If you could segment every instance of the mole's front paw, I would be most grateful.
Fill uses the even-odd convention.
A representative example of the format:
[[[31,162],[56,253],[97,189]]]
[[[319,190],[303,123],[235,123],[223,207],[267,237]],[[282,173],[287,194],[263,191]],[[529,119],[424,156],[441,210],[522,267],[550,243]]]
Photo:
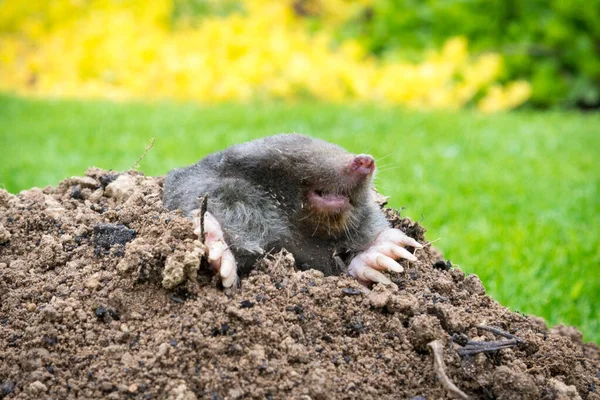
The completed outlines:
[[[222,229],[220,224],[214,216],[207,211],[204,216],[204,221],[205,245],[207,249],[208,260],[213,269],[219,273],[221,278],[222,284],[225,289],[235,287],[238,281],[237,272],[237,265],[233,254],[225,241]],[[194,220],[195,234],[201,237],[202,233],[199,215],[195,215]]]
[[[412,261],[416,261],[416,257],[402,246],[411,246],[417,248],[422,248],[423,246],[413,239],[409,237],[399,229],[389,228],[380,233],[370,247],[356,256],[351,262],[348,269],[348,273],[356,278],[362,285],[367,285],[373,282],[375,283],[390,284],[391,280],[385,275],[381,271],[387,270],[397,272],[403,272],[403,267],[395,260],[402,258]]]

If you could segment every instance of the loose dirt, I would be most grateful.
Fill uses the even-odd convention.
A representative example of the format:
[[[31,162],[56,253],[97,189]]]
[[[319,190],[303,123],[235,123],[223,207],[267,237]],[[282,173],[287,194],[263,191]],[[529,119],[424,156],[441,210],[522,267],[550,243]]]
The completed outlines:
[[[325,277],[319,271],[294,271],[292,255],[282,251],[261,260],[236,293],[223,293],[203,260],[203,248],[193,235],[191,223],[176,212],[167,212],[162,206],[162,181],[135,172],[119,173],[90,168],[84,177],[67,178],[56,187],[27,190],[15,196],[0,189],[0,398],[221,399],[259,398],[264,399],[438,399],[451,398],[433,368],[433,357],[427,344],[434,340],[442,341],[446,374],[458,388],[474,399],[600,399],[600,347],[582,343],[581,334],[574,328],[560,326],[549,330],[542,319],[509,311],[488,296],[478,277],[449,266],[430,245],[417,252],[418,263],[404,263],[405,273],[394,275],[395,288],[377,286],[367,294],[348,276]],[[424,229],[390,209],[385,211],[393,225],[423,242]]]

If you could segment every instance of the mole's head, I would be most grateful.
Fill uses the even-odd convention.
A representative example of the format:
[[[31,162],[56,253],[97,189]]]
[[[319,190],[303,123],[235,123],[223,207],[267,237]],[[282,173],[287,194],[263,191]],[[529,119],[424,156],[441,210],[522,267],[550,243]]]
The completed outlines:
[[[224,152],[224,157],[230,165],[227,169],[243,176],[261,188],[281,205],[292,223],[296,224],[298,229],[306,231],[313,236],[328,237],[337,237],[358,223],[366,203],[371,200],[371,184],[375,169],[375,161],[370,155],[364,154],[356,155],[349,153],[339,146],[324,141],[295,134],[283,134],[257,140],[232,147]]]

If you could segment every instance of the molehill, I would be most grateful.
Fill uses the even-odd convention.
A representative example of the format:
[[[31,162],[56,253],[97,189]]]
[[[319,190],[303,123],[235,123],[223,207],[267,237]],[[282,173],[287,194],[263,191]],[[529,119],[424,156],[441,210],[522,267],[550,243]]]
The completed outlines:
[[[259,262],[237,292],[223,293],[203,260],[203,247],[194,237],[191,221],[162,207],[162,179],[146,177],[136,172],[118,173],[90,168],[84,177],[67,178],[56,187],[27,190],[16,196],[0,189],[0,398],[221,399],[261,398],[322,399],[338,398],[419,399],[467,398],[488,399],[600,399],[600,347],[584,342],[577,329],[561,326],[549,329],[542,319],[509,311],[488,296],[476,275],[467,275],[444,261],[430,245],[418,251],[418,263],[403,262],[406,272],[392,276],[396,287],[377,286],[367,294],[348,276],[325,277],[318,271],[295,272],[291,253],[271,254]],[[391,210],[385,210],[391,223],[423,242],[424,228]],[[433,367],[435,355],[445,363]]]

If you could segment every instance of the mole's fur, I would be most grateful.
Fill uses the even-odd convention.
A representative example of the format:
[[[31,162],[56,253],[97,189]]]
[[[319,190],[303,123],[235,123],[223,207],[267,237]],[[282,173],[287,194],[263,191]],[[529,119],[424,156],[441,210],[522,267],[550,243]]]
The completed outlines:
[[[235,255],[241,275],[248,272],[256,260],[265,252],[277,251],[284,248],[293,254],[299,269],[318,269],[329,275],[342,272],[345,266],[339,260],[347,261],[357,253],[366,249],[381,231],[390,227],[376,201],[371,184],[375,167],[373,159],[367,155],[353,155],[336,145],[320,140],[296,134],[281,134],[236,145],[209,155],[193,165],[173,170],[167,174],[164,184],[164,205],[170,209],[180,209],[188,216],[201,207],[199,197],[208,196],[207,210],[214,215],[221,225],[227,242]]]

